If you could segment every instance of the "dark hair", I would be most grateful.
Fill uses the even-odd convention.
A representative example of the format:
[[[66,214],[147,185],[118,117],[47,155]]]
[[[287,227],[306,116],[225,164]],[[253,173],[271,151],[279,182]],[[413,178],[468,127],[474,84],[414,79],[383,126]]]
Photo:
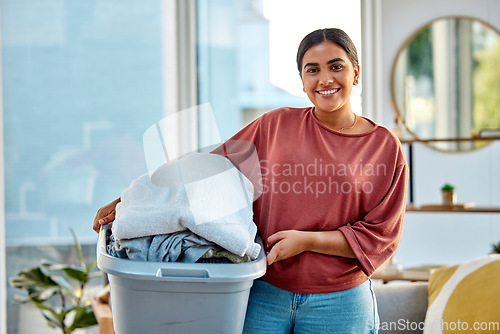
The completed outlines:
[[[301,74],[302,66],[302,61],[305,53],[312,47],[325,41],[329,41],[334,43],[338,45],[344,49],[349,59],[355,68],[359,65],[356,47],[350,38],[343,30],[336,28],[327,28],[314,31],[305,36],[301,42],[298,48],[297,57],[297,64],[299,72]]]

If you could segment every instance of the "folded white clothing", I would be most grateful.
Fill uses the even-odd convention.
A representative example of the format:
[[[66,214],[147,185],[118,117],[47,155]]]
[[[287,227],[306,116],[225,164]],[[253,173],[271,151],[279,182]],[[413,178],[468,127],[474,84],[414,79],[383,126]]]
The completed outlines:
[[[121,202],[117,204],[116,209],[115,220],[112,227],[112,233],[117,240],[122,239],[129,239],[155,235],[160,234],[167,234],[185,230],[180,221],[185,220],[191,215],[186,210],[187,208],[182,204],[185,200],[185,194],[174,188],[160,187],[152,184],[148,174],[144,174],[132,182],[130,186],[123,191],[121,195]]]
[[[178,186],[171,187],[161,186],[152,183],[148,173],[134,180],[128,188],[123,191],[120,202],[116,208],[116,214],[112,229],[115,239],[129,239],[161,234],[168,234],[187,229],[239,256],[249,255],[254,260],[260,252],[260,245],[254,242],[257,230],[253,220],[252,204],[253,200],[253,184],[225,158],[216,154],[204,153],[194,153],[171,163],[171,167],[162,169],[159,177],[164,180],[173,179]]]

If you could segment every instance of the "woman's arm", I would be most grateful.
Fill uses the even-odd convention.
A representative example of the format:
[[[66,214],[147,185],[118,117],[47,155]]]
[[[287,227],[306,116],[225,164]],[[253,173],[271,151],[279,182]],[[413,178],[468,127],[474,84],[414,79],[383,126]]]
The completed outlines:
[[[267,256],[267,264],[270,265],[275,262],[287,259],[306,251],[314,252],[329,255],[351,258],[355,258],[355,255],[343,234],[339,231],[305,231],[287,230],[278,232],[270,236],[267,241],[268,247],[272,247]]]
[[[391,186],[380,203],[360,220],[349,224],[344,225],[333,231],[280,231],[270,236],[268,240],[268,264],[286,259],[306,251],[310,251],[324,254],[349,258],[356,258],[358,265],[367,276],[371,276],[377,267],[384,263],[395,251],[399,242],[404,215],[406,200],[408,169],[406,164],[402,164],[395,170]]]
[[[93,226],[93,230],[99,233],[100,226],[111,222],[114,221],[115,217],[115,210],[116,206],[121,200],[121,198],[119,198],[99,209],[94,220]]]

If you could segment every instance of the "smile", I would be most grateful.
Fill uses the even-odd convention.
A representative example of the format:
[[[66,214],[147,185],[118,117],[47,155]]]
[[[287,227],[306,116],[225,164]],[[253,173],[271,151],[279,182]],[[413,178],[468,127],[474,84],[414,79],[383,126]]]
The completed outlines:
[[[339,88],[335,88],[337,89],[326,90],[320,91],[318,91],[316,92],[324,96],[329,95],[331,95],[336,93],[341,89]]]

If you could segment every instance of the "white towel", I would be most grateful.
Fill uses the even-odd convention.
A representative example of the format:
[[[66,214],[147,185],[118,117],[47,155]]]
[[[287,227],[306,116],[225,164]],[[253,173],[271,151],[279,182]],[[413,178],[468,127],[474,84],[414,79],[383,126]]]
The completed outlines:
[[[123,191],[121,195],[121,202],[117,204],[115,219],[112,226],[112,233],[117,240],[124,239],[130,239],[161,234],[167,234],[185,230],[186,228],[182,226],[182,220],[187,220],[191,216],[187,209],[186,205],[182,204],[186,201],[186,194],[180,190],[181,188],[160,187],[152,184],[148,174],[144,174],[132,182],[130,186]]]
[[[174,184],[179,186],[167,187],[153,184],[147,173],[131,183],[130,187],[123,191],[121,201],[116,208],[116,215],[112,230],[115,239],[129,239],[153,235],[166,234],[188,229],[194,233],[240,256],[248,255],[254,260],[260,252],[260,245],[255,243],[256,227],[253,221],[252,203],[253,199],[253,187],[251,182],[226,159],[219,155],[204,153],[193,153],[177,161],[171,163],[153,176],[157,180],[164,180],[163,184]]]

